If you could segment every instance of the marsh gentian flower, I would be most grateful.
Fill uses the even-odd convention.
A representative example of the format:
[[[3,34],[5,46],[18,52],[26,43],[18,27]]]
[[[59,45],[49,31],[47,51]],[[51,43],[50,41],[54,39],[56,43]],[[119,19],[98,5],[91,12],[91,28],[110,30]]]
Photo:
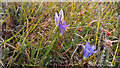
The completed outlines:
[[[60,30],[59,34],[62,35],[66,28],[67,27],[69,26],[67,24],[66,26],[66,21],[63,21],[64,16],[63,11],[62,9],[61,9],[58,16],[57,12],[55,12],[55,22],[56,26],[58,26]]]
[[[64,17],[63,10],[61,9],[58,16],[57,12],[55,12],[55,23],[57,27],[59,25],[59,21],[62,21]]]
[[[66,27],[70,26],[68,25],[66,25],[66,21],[65,20],[63,24],[62,21],[59,21],[59,25],[58,26],[60,30],[59,34],[63,34],[64,30],[65,32]]]
[[[84,53],[83,58],[86,59],[93,53],[97,53],[97,51],[94,51],[95,47],[94,45],[92,46],[90,46],[90,45],[87,41],[86,45],[82,45],[82,46],[84,49]]]

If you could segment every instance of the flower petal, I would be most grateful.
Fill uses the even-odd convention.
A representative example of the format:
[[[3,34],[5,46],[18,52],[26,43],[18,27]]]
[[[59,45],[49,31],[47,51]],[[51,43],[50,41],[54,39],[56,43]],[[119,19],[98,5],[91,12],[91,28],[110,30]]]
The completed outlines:
[[[70,25],[66,25],[66,21],[64,21],[63,26],[65,28],[69,26]]]
[[[89,50],[91,49],[91,47],[89,43],[90,42],[86,42],[86,44],[85,48]]]
[[[83,45],[82,46],[85,50],[85,46]]]
[[[90,50],[90,51],[87,56],[88,57],[94,52],[95,46],[93,45]]]
[[[64,17],[63,10],[61,9],[59,13],[59,20],[62,21]]]
[[[86,58],[87,58],[92,54],[93,50],[91,50],[88,54]]]
[[[93,53],[97,53],[97,51],[93,51]]]
[[[61,28],[63,24],[62,21],[59,21],[59,28]]]
[[[58,27],[59,24],[58,23],[58,15],[56,11],[55,14],[55,23]]]
[[[94,44],[92,47],[93,51],[95,48]]]
[[[87,57],[86,56],[88,52],[87,49],[84,49],[84,53],[83,57]]]
[[[86,42],[86,46],[89,47],[90,47],[90,46],[89,42]]]
[[[63,34],[63,33],[65,29],[65,26],[64,28],[63,24],[61,20],[59,23],[59,26],[58,26],[60,30],[60,32],[58,33],[62,34]]]

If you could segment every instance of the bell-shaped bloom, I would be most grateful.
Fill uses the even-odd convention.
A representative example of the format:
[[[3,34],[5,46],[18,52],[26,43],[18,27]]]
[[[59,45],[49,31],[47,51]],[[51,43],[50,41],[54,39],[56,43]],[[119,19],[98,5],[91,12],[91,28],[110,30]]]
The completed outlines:
[[[59,25],[58,26],[60,30],[59,34],[63,34],[64,30],[65,32],[66,27],[70,26],[68,25],[66,25],[66,21],[65,20],[63,24],[62,21],[59,21]]]
[[[90,45],[87,41],[86,45],[82,45],[82,46],[84,49],[84,53],[83,58],[86,59],[93,53],[97,53],[97,51],[94,51],[95,47],[94,45],[92,46],[90,46]]]
[[[59,25],[59,21],[62,21],[64,17],[63,10],[61,9],[58,16],[57,12],[55,12],[55,23],[57,27]]]

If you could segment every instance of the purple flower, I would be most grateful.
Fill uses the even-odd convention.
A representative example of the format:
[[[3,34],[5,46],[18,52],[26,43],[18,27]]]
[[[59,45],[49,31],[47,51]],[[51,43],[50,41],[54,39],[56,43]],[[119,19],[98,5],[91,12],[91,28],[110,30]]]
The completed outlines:
[[[58,16],[57,12],[55,12],[55,23],[57,27],[59,25],[59,21],[62,21],[64,17],[63,10],[61,9]]]
[[[97,53],[97,51],[94,51],[95,47],[93,44],[92,48],[88,42],[87,41],[86,45],[82,45],[82,46],[84,49],[84,56],[83,54],[84,59],[86,59],[93,53]]]
[[[62,21],[59,21],[59,25],[58,26],[60,30],[59,34],[63,34],[64,30],[65,32],[66,27],[70,26],[68,25],[66,25],[66,21],[65,20],[63,24]]]
[[[62,9],[61,9],[58,16],[57,12],[55,12],[55,22],[56,26],[58,26],[60,30],[59,34],[62,35],[66,28],[67,27],[69,26],[67,24],[66,26],[66,21],[63,21],[64,16],[63,11]]]

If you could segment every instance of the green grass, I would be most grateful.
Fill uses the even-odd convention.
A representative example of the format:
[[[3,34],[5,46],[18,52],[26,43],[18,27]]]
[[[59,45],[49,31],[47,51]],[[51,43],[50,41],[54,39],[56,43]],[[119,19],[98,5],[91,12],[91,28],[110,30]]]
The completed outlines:
[[[3,6],[7,4],[3,3],[2,4],[2,9],[5,11],[0,11],[4,13],[5,14],[1,17],[3,33],[2,38],[5,40],[3,40],[1,45],[0,45],[2,49],[2,59],[0,63],[1,64],[5,66],[16,66],[14,65],[21,66],[19,65],[26,66],[46,66],[53,65],[64,66],[77,65],[84,66],[85,64],[90,65],[89,63],[91,63],[94,67],[95,65],[100,66],[98,65],[109,66],[111,65],[116,66],[120,66],[119,64],[120,60],[119,61],[120,53],[120,48],[118,40],[118,19],[116,19],[118,16],[117,7],[117,3],[113,2],[104,2],[101,4],[96,3],[92,2],[89,3],[85,2],[48,2],[34,3],[30,3],[24,2],[26,3],[15,2],[17,3],[10,3],[9,2],[7,6]],[[68,23],[66,24],[70,26],[66,29],[62,35],[61,37],[59,34],[59,28],[55,26],[54,16],[55,12],[59,12],[60,10],[61,9],[62,9],[64,13],[64,20]],[[88,59],[84,60],[83,59],[83,49],[81,45],[85,45],[86,42],[88,42],[92,45],[95,45],[97,53],[91,55]],[[109,43],[104,41],[109,40],[111,41],[113,46],[108,45],[108,44]],[[111,32],[111,36],[106,36],[107,32]],[[81,28],[81,31],[78,31],[78,28]],[[103,32],[102,28],[107,31]],[[114,56],[111,55],[113,54]]]

